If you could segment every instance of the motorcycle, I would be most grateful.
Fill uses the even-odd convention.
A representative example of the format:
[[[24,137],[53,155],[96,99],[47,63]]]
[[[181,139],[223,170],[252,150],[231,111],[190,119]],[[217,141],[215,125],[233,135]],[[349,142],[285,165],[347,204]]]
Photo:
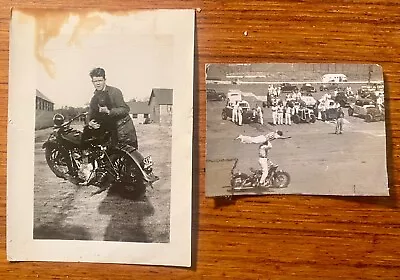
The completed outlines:
[[[237,191],[247,190],[265,187],[266,189],[271,187],[276,188],[285,188],[289,185],[290,181],[290,175],[286,172],[282,170],[278,170],[278,165],[274,164],[269,168],[267,178],[265,179],[266,183],[263,187],[260,181],[262,174],[262,170],[256,170],[250,167],[251,175],[239,172],[234,172],[238,162],[237,158],[231,170],[231,188],[232,192]]]
[[[45,142],[42,147],[45,151],[46,162],[51,170],[57,177],[69,180],[80,185],[93,185],[105,190],[109,186],[118,186],[128,191],[131,195],[140,196],[145,193],[146,187],[159,179],[153,172],[153,162],[151,156],[143,157],[139,151],[131,146],[119,143],[114,145],[111,140],[111,132],[98,129],[92,129],[86,125],[82,131],[72,128],[71,123],[75,120],[84,116],[88,113],[83,113],[78,115],[66,122],[61,114],[56,114],[53,119],[54,124],[53,131]]]

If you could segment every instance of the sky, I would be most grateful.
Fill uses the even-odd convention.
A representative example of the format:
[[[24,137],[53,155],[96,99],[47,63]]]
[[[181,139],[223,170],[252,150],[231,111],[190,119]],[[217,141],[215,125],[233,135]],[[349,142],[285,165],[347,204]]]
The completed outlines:
[[[41,59],[37,59],[37,89],[54,102],[57,109],[63,106],[72,106],[76,107],[85,106],[90,100],[94,91],[89,74],[90,70],[96,67],[105,68],[107,84],[121,89],[126,102],[134,98],[141,100],[147,100],[151,93],[152,88],[173,88],[173,74],[171,70],[173,61],[173,37],[162,33],[157,26],[157,19],[151,16],[137,15],[126,15],[112,16],[108,14],[104,15],[96,15],[97,19],[96,24],[83,24],[79,17],[71,15],[63,25],[58,35],[51,38],[42,45],[38,51]]]

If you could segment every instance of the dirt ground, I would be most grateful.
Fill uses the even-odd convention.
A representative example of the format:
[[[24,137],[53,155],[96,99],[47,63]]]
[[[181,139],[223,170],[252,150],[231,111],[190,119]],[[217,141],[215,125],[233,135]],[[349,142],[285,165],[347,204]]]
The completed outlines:
[[[246,124],[238,126],[229,120],[222,120],[221,113],[225,103],[216,101],[207,101],[207,154],[206,177],[206,196],[219,196],[230,195],[230,171],[234,163],[233,159],[238,157],[239,163],[236,170],[249,174],[249,167],[258,168],[258,144],[243,144],[233,139],[240,134],[256,136],[279,129],[293,138],[276,140],[271,143],[273,147],[270,153],[270,159],[283,170],[289,172],[291,179],[290,185],[284,189],[276,189],[270,188],[260,193],[267,194],[300,194],[353,195],[387,195],[386,147],[385,128],[385,122],[376,122],[368,123],[358,117],[349,117],[345,108],[345,116],[344,133],[340,135],[335,135],[335,122],[326,123],[318,120],[313,124],[304,123],[288,125],[274,126],[267,122],[272,122],[272,114],[270,109],[264,108],[264,125],[256,124]],[[260,194],[259,190],[251,192],[235,193],[236,194]],[[254,100],[249,100],[250,105],[254,107]],[[229,90],[219,87],[222,92]],[[323,93],[317,93],[317,97]]]
[[[160,243],[169,242],[170,224],[171,159],[171,128],[167,126],[160,126],[156,124],[136,125],[140,152],[145,156],[151,154],[154,164],[154,173],[161,178],[155,182],[153,188],[148,188],[145,197],[139,200],[135,200],[124,198],[117,193],[106,191],[96,194],[98,188],[93,186],[84,187],[75,185],[68,181],[58,178],[52,173],[45,160],[44,150],[41,148],[43,143],[51,132],[51,129],[36,131],[35,138],[34,233],[34,239],[92,240],[103,241],[148,242],[155,242]]]

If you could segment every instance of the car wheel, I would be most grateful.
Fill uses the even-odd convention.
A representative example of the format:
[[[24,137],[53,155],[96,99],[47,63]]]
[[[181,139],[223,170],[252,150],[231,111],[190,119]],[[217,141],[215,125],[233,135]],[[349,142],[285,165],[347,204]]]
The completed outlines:
[[[225,113],[223,110],[222,115],[222,119],[225,120],[227,119],[226,111]]]
[[[368,122],[372,122],[373,120],[373,116],[371,114],[367,114],[365,117],[365,121]]]
[[[296,124],[300,123],[300,117],[297,115],[293,115],[292,117],[292,121]]]
[[[353,108],[349,108],[348,110],[348,114],[349,116],[353,116],[354,112]]]
[[[316,119],[315,115],[311,115],[310,117],[310,121],[311,123],[315,123]]]

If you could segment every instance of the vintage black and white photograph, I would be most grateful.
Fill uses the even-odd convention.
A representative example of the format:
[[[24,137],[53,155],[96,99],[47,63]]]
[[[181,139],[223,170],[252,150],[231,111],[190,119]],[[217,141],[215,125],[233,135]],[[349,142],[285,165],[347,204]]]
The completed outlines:
[[[382,67],[378,65],[368,64],[278,63],[263,64],[206,64],[207,124],[206,196],[289,194],[363,196],[361,195],[389,196],[386,157],[385,98],[385,92]]]
[[[101,244],[96,253],[100,262],[125,262],[182,265],[187,266],[190,261],[191,140],[192,114],[186,109],[192,107],[192,75],[181,72],[193,69],[193,11],[187,10],[178,11],[158,10],[127,13],[116,13],[57,11],[25,11],[13,13],[12,59],[20,54],[21,35],[32,36],[30,48],[32,65],[28,65],[31,79],[28,83],[30,92],[24,92],[26,107],[31,106],[30,111],[24,111],[10,100],[11,120],[23,115],[34,126],[26,138],[35,141],[29,156],[23,157],[33,168],[33,185],[24,186],[32,195],[32,201],[27,205],[32,205],[32,241],[67,241],[93,241],[100,242],[109,248],[110,244],[127,243],[141,246],[131,257],[127,251],[115,259],[109,258],[107,250],[101,251]],[[16,57],[11,63],[11,79],[25,81],[21,73],[13,70],[22,67]],[[153,253],[178,246],[183,247],[168,256],[147,257]],[[10,87],[10,95],[21,93],[19,86]],[[9,168],[11,172],[18,167],[16,161],[10,163]],[[10,136],[9,141],[21,141],[15,137]],[[85,261],[94,261],[94,256]],[[33,28],[27,24],[34,22]]]

